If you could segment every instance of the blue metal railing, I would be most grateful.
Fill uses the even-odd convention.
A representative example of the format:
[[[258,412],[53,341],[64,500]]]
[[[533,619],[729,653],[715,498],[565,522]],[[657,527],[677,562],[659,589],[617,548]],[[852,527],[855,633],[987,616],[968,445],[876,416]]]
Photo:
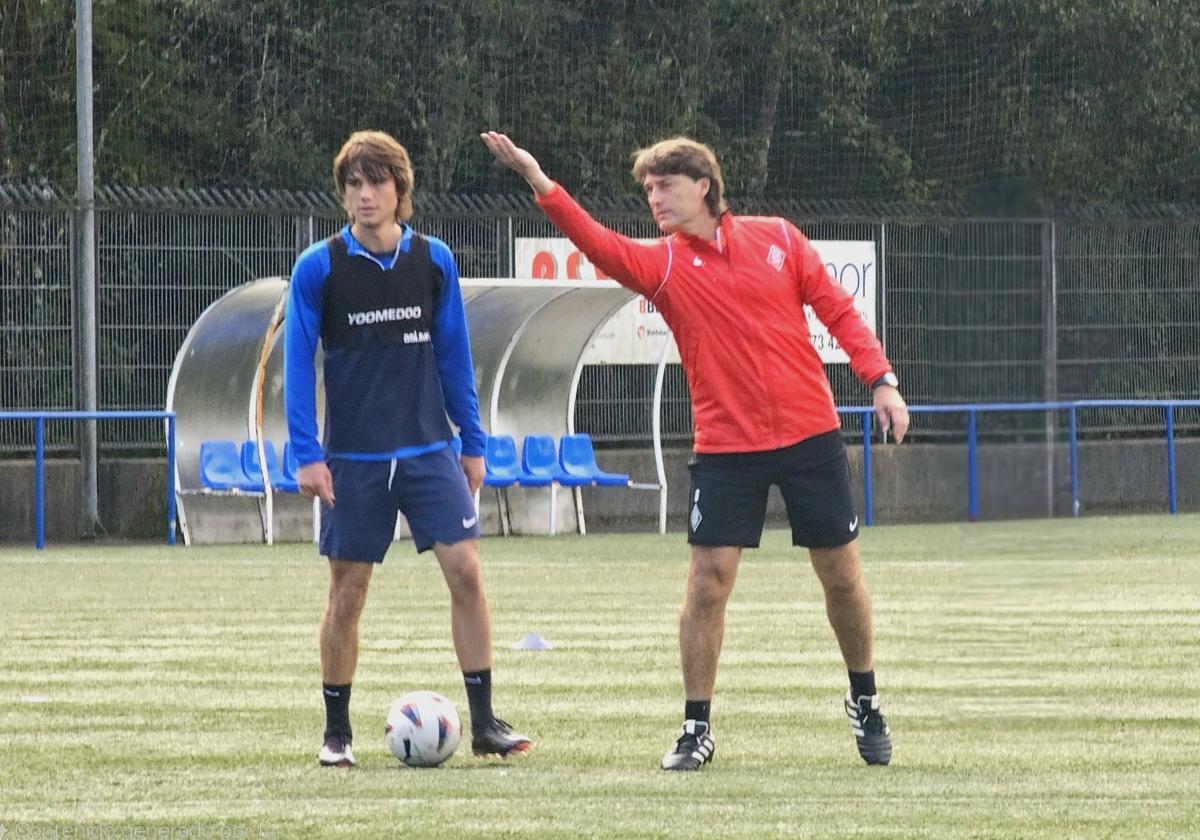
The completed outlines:
[[[1167,483],[1169,511],[1178,514],[1175,438],[1175,410],[1179,408],[1200,408],[1200,400],[1081,400],[1069,402],[994,403],[909,406],[910,414],[948,414],[959,413],[967,415],[968,476],[968,518],[973,521],[979,517],[978,458],[978,413],[1045,411],[1066,411],[1068,416],[1069,452],[1072,516],[1080,514],[1078,463],[1078,411],[1085,409],[1126,408],[1159,408],[1164,410],[1167,451]],[[167,543],[174,546],[176,529],[175,470],[176,448],[176,418],[173,411],[108,411],[86,412],[60,411],[0,411],[0,420],[30,420],[35,422],[36,500],[36,543],[39,550],[45,547],[45,421],[50,420],[165,420],[167,435]],[[864,525],[874,525],[871,427],[873,407],[843,407],[838,409],[839,414],[860,414],[863,432],[864,491]]]
[[[1167,482],[1169,511],[1173,514],[1178,513],[1175,446],[1175,409],[1180,408],[1200,408],[1200,400],[1079,400],[1067,402],[995,403],[909,406],[910,414],[939,414],[962,413],[967,415],[968,518],[973,522],[979,518],[978,460],[978,441],[977,418],[979,413],[1045,411],[1068,411],[1068,417],[1072,517],[1080,513],[1078,464],[1078,411],[1082,409],[1127,408],[1162,408],[1165,413],[1165,431],[1167,447]],[[861,414],[863,430],[864,484],[864,521],[867,526],[873,525],[873,487],[871,449],[871,418],[874,412],[873,407],[844,407],[837,410],[841,414]]]
[[[167,443],[167,541],[169,545],[175,545],[176,517],[175,496],[176,416],[174,412],[164,411],[0,411],[0,420],[31,420],[35,422],[35,484],[36,548],[41,551],[45,545],[45,420],[89,421],[94,420],[165,420]]]

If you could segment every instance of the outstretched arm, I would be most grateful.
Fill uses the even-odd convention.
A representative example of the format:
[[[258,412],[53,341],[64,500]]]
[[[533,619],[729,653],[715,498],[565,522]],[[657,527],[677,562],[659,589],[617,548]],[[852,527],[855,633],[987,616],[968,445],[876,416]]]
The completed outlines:
[[[495,132],[485,132],[480,136],[499,162],[522,176],[534,190],[537,203],[553,224],[557,227],[601,270],[627,288],[653,299],[665,282],[670,258],[669,248],[662,239],[653,244],[643,244],[609,229],[592,218],[564,189],[549,178],[529,152],[517,146],[506,135]]]

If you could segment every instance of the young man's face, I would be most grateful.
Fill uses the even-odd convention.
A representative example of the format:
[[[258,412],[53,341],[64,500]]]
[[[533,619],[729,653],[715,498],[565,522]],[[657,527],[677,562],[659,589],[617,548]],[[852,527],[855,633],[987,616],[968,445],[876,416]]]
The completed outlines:
[[[697,180],[682,174],[653,175],[648,173],[643,180],[643,190],[655,221],[664,232],[671,233],[681,229],[686,229],[699,218],[710,216],[704,200],[710,186],[710,181],[706,176]]]
[[[342,199],[344,207],[354,223],[369,228],[379,228],[395,224],[397,207],[399,202],[395,181],[389,177],[376,181],[369,180],[360,170],[356,169],[347,174]]]

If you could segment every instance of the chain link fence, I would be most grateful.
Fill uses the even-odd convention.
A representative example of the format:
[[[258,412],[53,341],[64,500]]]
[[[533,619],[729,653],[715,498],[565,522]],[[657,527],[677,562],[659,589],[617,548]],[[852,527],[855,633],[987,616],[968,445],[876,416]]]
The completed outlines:
[[[736,210],[788,216],[814,239],[870,240],[876,242],[880,334],[910,402],[915,404],[1070,399],[1195,397],[1200,357],[1200,211],[1172,218],[1167,210],[1097,214],[1063,207],[1047,219],[976,219],[951,206],[917,208],[894,204],[759,202]],[[300,248],[337,230],[344,221],[334,200],[325,194],[230,191],[104,190],[97,211],[99,399],[101,409],[161,409],[174,356],[200,312],[229,289],[259,277],[287,274]],[[0,188],[0,409],[74,409],[76,328],[72,251],[74,213],[68,199],[48,189]],[[415,228],[445,240],[456,253],[463,277],[511,277],[514,237],[556,235],[550,223],[523,197],[426,197],[418,203]],[[606,445],[642,445],[650,438],[654,365],[588,365],[580,379],[575,425]],[[1082,418],[1084,434],[1117,435],[1159,433],[1163,418],[1147,410],[1090,411]],[[674,364],[664,380],[663,437],[678,444],[691,440],[691,421],[686,380]],[[599,218],[630,236],[655,236],[652,222],[636,202],[625,199],[590,205]],[[1035,414],[989,416],[981,435],[1032,440],[1062,432]],[[146,424],[104,424],[100,442],[107,451],[157,449],[162,442]],[[868,394],[845,364],[827,367],[839,404],[862,405]],[[962,418],[924,416],[913,432],[915,440],[961,439]],[[25,455],[33,444],[29,424],[0,424],[0,454]],[[74,447],[74,427],[49,425],[47,446],[62,453]],[[1196,434],[1200,419],[1184,415],[1177,431]],[[847,422],[847,434],[861,434],[856,420]]]

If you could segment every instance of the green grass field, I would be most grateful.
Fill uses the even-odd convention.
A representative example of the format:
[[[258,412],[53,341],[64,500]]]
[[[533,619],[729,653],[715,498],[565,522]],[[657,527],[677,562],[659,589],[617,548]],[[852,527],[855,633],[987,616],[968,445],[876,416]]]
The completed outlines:
[[[884,769],[861,765],[840,704],[845,678],[813,572],[779,531],[745,557],[730,610],[714,709],[716,760],[700,774],[666,774],[656,764],[675,736],[682,708],[675,628],[687,564],[682,535],[488,539],[482,544],[495,629],[496,710],[535,737],[534,751],[513,763],[474,759],[465,748],[435,771],[404,769],[386,752],[381,729],[390,700],[408,688],[446,692],[466,712],[465,695],[449,639],[447,595],[433,560],[399,544],[376,574],[366,612],[352,711],[360,766],[351,772],[318,768],[315,757],[323,724],[315,636],[328,580],[312,546],[185,548],[145,545],[0,551],[0,822],[12,837],[771,837],[1197,837],[1200,822],[1200,517],[1192,516],[874,528],[863,533],[862,546],[876,607],[878,675],[895,740],[894,764]],[[539,632],[556,647],[543,653],[511,649],[526,632]]]

